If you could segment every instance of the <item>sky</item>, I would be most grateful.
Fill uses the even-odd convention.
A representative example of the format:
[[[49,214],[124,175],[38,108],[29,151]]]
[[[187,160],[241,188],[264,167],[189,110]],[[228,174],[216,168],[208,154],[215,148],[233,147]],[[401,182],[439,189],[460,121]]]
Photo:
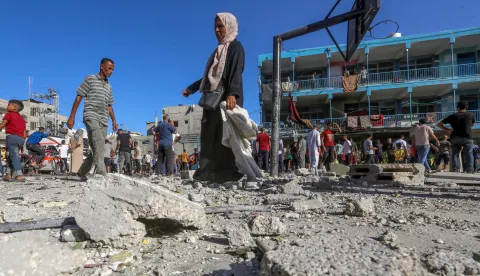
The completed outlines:
[[[60,113],[68,117],[78,87],[86,75],[98,73],[100,59],[107,56],[115,61],[115,70],[110,79],[113,89],[117,122],[132,131],[146,133],[146,122],[153,121],[156,112],[160,115],[163,107],[198,103],[200,92],[186,99],[181,96],[181,91],[194,81],[202,77],[208,57],[217,48],[213,25],[216,12],[232,12],[239,21],[239,39],[245,48],[246,56],[243,78],[244,86],[245,107],[255,121],[259,123],[258,78],[257,56],[272,51],[274,35],[323,19],[336,0],[299,0],[291,1],[281,0],[203,1],[193,0],[173,1],[137,0],[71,1],[59,0],[3,0],[0,16],[0,99],[28,99],[28,76],[33,78],[32,92],[45,93],[48,88],[55,88],[60,95]],[[397,21],[403,36],[407,35],[479,26],[480,0],[382,0],[382,6],[374,22],[389,19]],[[319,31],[284,43],[284,49],[288,50],[333,45],[326,31]],[[332,28],[333,33],[339,43],[346,43],[346,23]],[[354,0],[342,0],[333,16],[350,10]],[[83,107],[76,114],[76,128],[83,126],[82,121]],[[378,33],[388,33],[387,24]]]

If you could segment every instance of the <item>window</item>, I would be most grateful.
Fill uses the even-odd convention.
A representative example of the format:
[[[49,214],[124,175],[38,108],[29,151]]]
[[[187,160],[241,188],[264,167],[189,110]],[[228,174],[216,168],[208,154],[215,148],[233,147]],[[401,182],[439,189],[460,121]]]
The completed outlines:
[[[186,125],[188,125],[188,120],[185,120],[184,123]]]
[[[178,121],[174,121],[174,126],[177,127],[178,127]]]
[[[379,73],[384,72],[389,72],[393,71],[393,62],[391,61],[387,62],[382,62],[378,64],[378,71]]]

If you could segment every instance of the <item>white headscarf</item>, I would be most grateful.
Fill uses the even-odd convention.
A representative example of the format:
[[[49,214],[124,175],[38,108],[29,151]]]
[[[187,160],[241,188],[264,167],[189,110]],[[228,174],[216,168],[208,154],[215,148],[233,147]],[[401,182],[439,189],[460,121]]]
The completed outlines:
[[[233,14],[229,13],[218,13],[217,16],[222,22],[226,28],[226,34],[224,39],[219,42],[214,58],[213,62],[209,70],[207,75],[210,85],[210,90],[215,90],[217,87],[222,77],[224,72],[227,54],[228,49],[231,42],[237,38],[238,32],[238,22],[236,18]],[[204,92],[205,80],[205,76],[202,80],[200,87],[200,91]]]

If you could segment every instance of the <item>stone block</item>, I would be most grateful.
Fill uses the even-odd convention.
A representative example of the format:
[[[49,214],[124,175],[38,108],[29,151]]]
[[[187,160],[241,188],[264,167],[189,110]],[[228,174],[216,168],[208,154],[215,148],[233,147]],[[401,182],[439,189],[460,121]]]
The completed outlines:
[[[148,228],[163,225],[174,225],[178,227],[187,227],[202,228],[206,223],[206,215],[202,206],[189,200],[155,185],[121,175],[108,175],[104,177],[98,176],[89,180],[86,189],[84,196],[79,202],[74,214],[77,224],[84,230],[88,238],[119,248],[126,247],[140,243]]]
[[[369,216],[375,214],[375,206],[373,202],[372,198],[361,198],[358,200],[354,200],[350,202],[347,203],[345,210],[345,214],[352,216],[363,217]]]
[[[230,246],[235,247],[254,247],[255,243],[253,239],[250,234],[248,226],[246,224],[242,224],[240,225],[229,225],[226,230],[227,232],[228,237]]]
[[[391,184],[401,186],[415,186],[424,185],[425,177],[425,167],[421,164],[362,164],[360,165],[354,165],[350,166],[349,176],[350,176],[352,180],[357,182],[364,181],[371,185],[374,184]]]
[[[283,194],[296,195],[305,195],[305,191],[299,184],[297,179],[293,180],[284,185],[278,187],[278,188]]]
[[[251,219],[248,223],[249,228],[252,235],[264,236],[277,235],[283,234],[286,232],[286,228],[284,224],[280,220],[278,217],[268,216],[256,216]]]
[[[310,210],[321,209],[325,208],[325,204],[319,199],[311,199],[313,200],[308,200],[296,201],[291,204],[292,208],[297,212],[307,211]]]

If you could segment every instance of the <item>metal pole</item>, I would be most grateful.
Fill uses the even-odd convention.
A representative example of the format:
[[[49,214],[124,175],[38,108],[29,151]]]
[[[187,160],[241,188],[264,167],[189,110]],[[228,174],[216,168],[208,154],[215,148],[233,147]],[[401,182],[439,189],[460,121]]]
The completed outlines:
[[[330,98],[329,101],[329,108],[330,122],[332,121],[332,112],[333,114],[332,109],[332,98]]]
[[[409,62],[409,50],[410,49],[406,48],[407,62],[407,80],[410,81],[410,77]]]
[[[280,66],[281,54],[281,47],[282,41],[279,36],[274,36],[274,48],[273,69],[274,67],[273,76],[272,113],[272,134],[271,165],[271,170],[270,174],[274,177],[278,177],[278,164],[279,138],[280,116],[280,109],[281,97],[280,82],[281,70]]]
[[[414,125],[413,124],[412,117],[413,112],[412,107],[412,92],[409,92],[409,103],[410,107],[409,105],[410,109],[410,121],[411,125],[410,126]]]
[[[371,106],[370,99],[370,95],[367,94],[368,104],[368,110],[369,118],[371,115]]]
[[[336,25],[358,17],[362,15],[366,12],[366,8],[357,10],[338,15],[324,20],[307,25],[290,31],[277,36],[283,41],[289,40],[300,36],[314,32]]]
[[[331,86],[331,79],[330,81],[331,75],[331,55],[329,50],[327,50],[328,67],[328,85],[329,89]]]
[[[455,77],[455,68],[454,57],[453,42],[450,43],[451,53],[451,57],[452,73],[452,77]]]
[[[457,110],[456,109],[456,89],[453,89],[453,111]]]
[[[367,82],[367,86],[369,86],[369,49],[368,52],[366,54],[366,67],[367,75],[366,74],[367,79],[366,77]]]

